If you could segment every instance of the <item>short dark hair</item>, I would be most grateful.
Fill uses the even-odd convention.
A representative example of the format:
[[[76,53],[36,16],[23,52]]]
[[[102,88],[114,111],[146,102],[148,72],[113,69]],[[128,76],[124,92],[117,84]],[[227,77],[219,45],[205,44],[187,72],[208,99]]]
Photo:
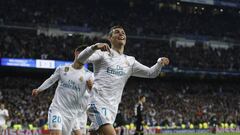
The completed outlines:
[[[140,101],[142,99],[147,96],[144,95],[140,95],[139,98]]]
[[[119,25],[114,25],[116,26],[111,27],[109,32],[108,35],[111,36],[112,36],[113,30],[119,28],[123,29],[123,26]]]
[[[80,52],[84,50],[84,49],[88,47],[87,45],[83,45],[79,46],[74,50]]]

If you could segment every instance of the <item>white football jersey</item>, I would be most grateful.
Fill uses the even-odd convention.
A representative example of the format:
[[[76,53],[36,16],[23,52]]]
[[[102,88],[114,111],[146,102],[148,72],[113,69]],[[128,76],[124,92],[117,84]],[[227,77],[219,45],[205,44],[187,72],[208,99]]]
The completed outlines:
[[[41,90],[45,90],[57,81],[58,81],[58,85],[56,89],[54,97],[50,106],[50,109],[56,109],[61,111],[62,109],[62,113],[66,114],[66,116],[75,117],[78,113],[80,111],[85,111],[86,109],[86,99],[84,96],[88,89],[86,83],[87,80],[92,79],[92,73],[84,67],[80,69],[74,69],[71,64],[66,66],[58,67],[52,75],[52,76],[45,81],[38,89]]]
[[[8,110],[6,109],[0,109],[0,126],[6,124],[6,117],[10,116],[9,115]]]
[[[123,90],[125,85],[127,81],[130,76],[134,76],[148,78],[154,78],[158,76],[160,72],[161,68],[161,64],[157,63],[153,66],[150,68],[143,65],[137,61],[134,57],[121,54],[117,53],[115,50],[111,49],[111,54],[108,53],[110,52],[103,52],[99,50],[95,51],[92,50],[91,47],[87,47],[86,49],[79,54],[78,59],[80,62],[87,63],[93,63],[94,69],[94,82],[92,92],[93,90],[93,96],[91,99],[91,103],[95,104],[99,106],[103,106],[117,113],[118,106],[121,100]]]

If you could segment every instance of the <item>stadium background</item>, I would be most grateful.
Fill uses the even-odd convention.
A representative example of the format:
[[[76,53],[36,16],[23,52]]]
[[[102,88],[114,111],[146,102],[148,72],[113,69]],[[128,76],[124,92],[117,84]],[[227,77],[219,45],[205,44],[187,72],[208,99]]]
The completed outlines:
[[[240,2],[236,0],[123,0],[93,0],[89,1],[85,0],[78,1],[74,0],[37,0],[33,1],[27,0],[1,0],[0,5],[0,55],[1,59],[0,76],[0,101],[5,104],[10,114],[7,125],[13,132],[17,129],[23,133],[27,134],[27,130],[46,129],[47,113],[56,85],[35,98],[31,97],[31,90],[41,84],[54,70],[58,65],[73,61],[73,49],[82,44],[90,45],[97,42],[106,42],[106,34],[111,26],[118,24],[123,25],[126,30],[127,36],[126,54],[135,56],[137,60],[146,65],[150,66],[154,64],[158,57],[164,56],[169,57],[171,62],[170,66],[166,67],[157,79],[148,79],[130,78],[124,90],[122,101],[119,111],[119,118],[115,126],[130,130],[134,129],[133,123],[134,119],[133,109],[139,95],[143,94],[147,96],[147,102],[145,106],[145,116],[146,130],[151,128],[155,131],[163,133],[184,132],[210,132],[212,123],[216,122],[218,126],[218,132],[239,132],[240,120],[240,44],[239,40],[240,32]],[[92,69],[91,65],[87,66]]]

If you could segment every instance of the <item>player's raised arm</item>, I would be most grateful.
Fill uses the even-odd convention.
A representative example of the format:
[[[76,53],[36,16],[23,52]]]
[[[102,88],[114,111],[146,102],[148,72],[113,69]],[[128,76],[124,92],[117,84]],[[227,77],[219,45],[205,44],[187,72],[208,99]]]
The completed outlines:
[[[101,57],[97,52],[97,54],[93,53],[97,50],[106,51],[110,52],[110,48],[108,44],[104,43],[97,43],[95,44],[90,46],[83,50],[78,56],[78,61],[80,61],[82,63],[93,63],[93,62],[98,60],[102,58]]]
[[[55,71],[48,79],[43,82],[45,83],[42,83],[42,85],[36,89],[33,89],[32,92],[32,96],[36,96],[41,92],[45,90],[51,86],[57,81],[59,80],[60,76],[60,68],[58,67]]]
[[[169,64],[169,59],[165,57],[161,57],[163,58],[159,58],[156,64],[154,65],[150,68],[140,63],[136,60],[135,59],[135,63],[133,65],[132,72],[132,76],[147,78],[154,78],[158,76],[161,71],[161,68],[164,66]]]

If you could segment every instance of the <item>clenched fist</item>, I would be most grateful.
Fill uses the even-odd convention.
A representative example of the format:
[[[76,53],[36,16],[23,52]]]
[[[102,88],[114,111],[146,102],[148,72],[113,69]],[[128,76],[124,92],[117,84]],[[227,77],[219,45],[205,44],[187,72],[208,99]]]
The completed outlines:
[[[108,44],[104,43],[97,43],[93,45],[92,46],[93,51],[94,50],[98,50],[98,49],[102,51],[106,51],[110,52],[110,48]]]
[[[40,92],[39,93],[38,89],[33,89],[32,92],[32,96],[37,96]]]
[[[88,80],[86,81],[88,89],[91,90],[93,85],[93,80],[89,79],[91,80]]]
[[[170,64],[169,63],[169,59],[165,57],[162,57],[158,59],[158,63],[163,66]]]

